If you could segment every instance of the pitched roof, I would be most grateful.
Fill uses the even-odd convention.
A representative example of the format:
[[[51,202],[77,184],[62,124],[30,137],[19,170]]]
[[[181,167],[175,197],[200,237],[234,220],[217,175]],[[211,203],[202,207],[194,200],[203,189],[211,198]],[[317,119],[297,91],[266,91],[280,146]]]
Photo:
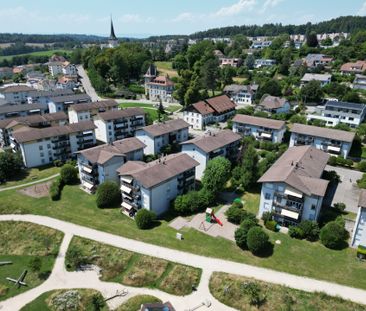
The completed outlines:
[[[365,71],[366,69],[366,61],[361,61],[359,60],[354,63],[352,62],[346,63],[342,65],[340,70],[346,72],[354,72],[361,73]]]
[[[289,102],[284,98],[273,96],[267,95],[269,96],[264,97],[260,103],[259,105],[267,109],[276,109],[281,108],[286,104],[284,103]]]
[[[42,109],[46,110],[47,109],[46,105],[42,104],[17,104],[15,105],[6,105],[0,106],[0,114],[3,113],[7,113],[18,112],[35,110]]]
[[[328,185],[328,181],[321,179],[324,170],[330,156],[326,153],[311,146],[301,146],[299,147],[293,147],[288,149],[267,171],[258,181],[259,183],[274,182],[282,182],[308,195],[324,196]]]
[[[233,118],[233,122],[237,122],[238,123],[251,125],[268,128],[277,130],[281,129],[285,126],[285,122],[284,121],[269,119],[267,118],[257,117],[246,115],[238,114]]]
[[[100,101],[94,102],[81,104],[71,105],[69,108],[69,110],[73,110],[77,112],[86,111],[88,111],[94,109],[105,108],[109,108],[118,107],[118,103],[114,100],[102,100],[104,101]]]
[[[131,176],[142,184],[146,188],[151,188],[160,184],[178,175],[199,165],[200,164],[189,156],[189,155],[182,153],[177,154],[173,154],[169,155],[164,158],[148,163],[132,161],[129,161],[118,169],[119,175],[127,175]]]
[[[152,81],[147,83],[147,84],[152,85],[156,85],[173,86],[174,84],[172,80],[171,80],[166,76],[159,76],[155,78]]]
[[[125,109],[113,111],[109,111],[101,113],[100,112],[97,116],[101,119],[105,121],[109,121],[123,118],[135,116],[145,115],[145,113],[143,109],[141,108],[125,108]]]
[[[326,128],[320,127],[301,124],[296,123],[291,127],[290,131],[294,133],[307,135],[324,138],[352,143],[354,139],[355,135],[355,133],[341,130]]]
[[[332,78],[330,74],[317,74],[305,73],[305,74],[301,80],[301,81],[308,82],[313,80],[320,81],[326,81]]]
[[[361,189],[359,198],[358,205],[360,207],[366,208],[366,189]]]
[[[181,119],[175,119],[168,121],[164,122],[147,126],[141,129],[149,134],[149,136],[154,137],[166,134],[186,128],[189,128],[190,125],[188,123]]]
[[[327,101],[325,108],[327,111],[327,107],[331,106],[333,107],[350,109],[354,110],[358,110],[363,111],[366,107],[366,105],[364,104],[358,103],[354,103],[338,101]]]
[[[234,109],[235,109],[236,106],[227,95],[223,95],[219,96],[211,98],[205,100],[216,112],[221,113]]]
[[[52,97],[51,100],[52,102],[57,103],[73,102],[84,101],[90,101],[91,99],[89,95],[85,94],[73,94],[69,95]]]
[[[215,112],[213,108],[207,103],[204,101],[200,101],[192,105],[194,108],[196,110],[201,114],[203,115],[212,114]]]
[[[14,131],[13,135],[15,139],[18,143],[24,143],[40,139],[48,138],[65,135],[73,133],[81,132],[83,131],[94,130],[96,127],[92,121],[82,121],[82,122],[70,124],[68,125],[51,127],[39,129],[30,128],[25,131]]]
[[[234,142],[239,141],[241,140],[241,136],[238,134],[234,133],[230,130],[225,130],[218,132],[218,133],[207,136],[198,137],[188,141],[181,143],[181,145],[193,144],[205,152],[208,153],[217,149],[221,148]]]
[[[55,112],[57,113],[38,115],[33,115],[22,117],[3,119],[5,120],[0,120],[0,129],[5,128],[9,128],[11,124],[13,121],[18,123],[19,124],[24,124],[30,126],[36,125],[40,123],[55,121],[60,121],[64,120],[67,121],[68,119],[67,115],[63,112]]]
[[[5,93],[22,92],[29,92],[34,90],[34,89],[28,86],[24,85],[13,85],[15,86],[11,86],[5,87],[0,89],[0,93]]]
[[[128,153],[141,149],[143,149],[146,145],[136,138],[132,137],[133,138],[128,138],[121,140],[116,141],[111,144],[106,144],[87,149],[79,152],[78,153],[85,157],[89,161],[92,163],[97,163],[103,165],[111,159],[116,156],[120,156],[120,157],[124,156]]]

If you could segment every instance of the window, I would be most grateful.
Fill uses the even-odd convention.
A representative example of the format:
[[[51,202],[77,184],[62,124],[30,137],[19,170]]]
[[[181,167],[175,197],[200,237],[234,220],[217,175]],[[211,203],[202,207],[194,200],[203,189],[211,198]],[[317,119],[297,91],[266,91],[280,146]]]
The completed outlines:
[[[271,198],[271,194],[269,193],[265,193],[265,198],[266,200],[270,200]]]
[[[83,118],[84,117],[80,116],[80,120],[83,120]]]
[[[50,149],[51,147],[51,145],[49,144],[47,144],[47,148]]]
[[[41,159],[41,163],[44,164],[45,163],[45,159]]]
[[[311,210],[315,210],[316,209],[316,205],[314,204],[313,205],[312,203]]]
[[[43,146],[39,146],[39,150],[43,150]]]
[[[42,151],[40,154],[41,157],[44,157],[44,153]]]
[[[109,125],[108,128],[110,131],[112,129],[111,125]]]

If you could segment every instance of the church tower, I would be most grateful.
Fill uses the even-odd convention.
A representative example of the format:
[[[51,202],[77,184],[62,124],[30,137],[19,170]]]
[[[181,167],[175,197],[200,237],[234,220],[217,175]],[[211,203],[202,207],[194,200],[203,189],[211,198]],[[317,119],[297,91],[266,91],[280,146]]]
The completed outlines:
[[[114,48],[118,46],[118,42],[119,43],[114,31],[114,29],[112,17],[111,18],[111,26],[110,35],[108,41],[108,45],[110,48]]]

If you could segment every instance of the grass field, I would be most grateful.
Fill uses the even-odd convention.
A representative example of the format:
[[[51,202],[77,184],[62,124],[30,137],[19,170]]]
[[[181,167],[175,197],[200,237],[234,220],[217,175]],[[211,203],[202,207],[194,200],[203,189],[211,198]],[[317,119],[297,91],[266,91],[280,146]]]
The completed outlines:
[[[325,311],[366,310],[366,307],[352,302],[333,297],[328,296],[322,293],[310,293],[292,289],[282,286],[263,282],[244,277],[220,273],[215,273],[211,276],[210,283],[210,290],[214,297],[224,304],[242,311],[253,310],[272,310],[315,311],[320,310]]]
[[[178,76],[178,72],[174,69],[172,67],[172,62],[155,62],[155,64],[160,74],[165,75],[167,74],[168,75],[171,77],[176,77]]]
[[[0,213],[5,214],[16,213],[45,215],[129,238],[205,256],[225,259],[259,266],[295,274],[334,282],[355,287],[366,289],[366,264],[356,259],[356,250],[349,248],[337,251],[328,249],[318,242],[313,243],[306,241],[292,239],[287,235],[280,233],[269,232],[272,241],[281,240],[281,245],[275,244],[273,255],[265,258],[256,257],[247,251],[242,251],[232,242],[222,238],[214,238],[191,228],[185,228],[181,230],[184,236],[184,240],[177,240],[175,230],[168,226],[168,222],[163,220],[157,226],[150,230],[139,230],[133,220],[121,214],[119,209],[97,209],[94,196],[85,193],[76,186],[65,186],[61,201],[51,202],[49,198],[36,199],[22,195],[14,191],[0,192]]]
[[[151,303],[159,303],[163,302],[159,299],[153,296],[145,295],[138,295],[129,299],[118,308],[117,311],[136,311],[140,309],[142,304]]]
[[[73,289],[71,290],[57,290],[44,293],[33,301],[22,308],[21,311],[42,311],[67,310],[90,311],[95,310],[104,311],[108,311],[109,309],[106,304],[103,307],[96,309],[93,303],[93,296],[98,296],[102,297],[100,293],[97,291],[89,289]],[[76,299],[76,308],[71,308],[63,309],[65,307],[60,304],[58,309],[55,305],[56,298],[68,292],[77,292],[79,299]]]
[[[37,286],[46,280],[52,269],[62,238],[62,233],[49,228],[28,223],[10,222],[1,222],[0,227],[0,261],[13,261],[11,265],[0,266],[0,301],[16,295]],[[18,289],[14,284],[6,280],[6,277],[17,279],[24,270],[28,270],[25,280],[27,287],[22,286]],[[39,271],[33,271],[30,264],[34,258],[39,258],[41,262]]]
[[[60,172],[60,168],[59,167],[51,166],[46,166],[44,167],[34,168],[22,170],[21,174],[17,175],[19,176],[15,176],[10,180],[9,180],[5,183],[1,184],[0,188],[5,187],[16,186],[46,178],[59,173]]]
[[[201,273],[199,269],[194,268],[178,264],[157,258],[134,253],[121,249],[78,237],[74,237],[71,243],[66,256],[66,265],[67,269],[74,271],[80,263],[94,264],[102,268],[102,280],[116,282],[135,287],[146,287],[159,289],[175,295],[186,295],[192,293],[192,285],[198,286]]]
[[[0,56],[0,62],[5,60],[5,59],[10,61],[14,56],[23,56],[27,55],[40,56],[45,56],[49,57],[56,53],[57,53],[61,54],[66,53],[70,54],[71,52],[70,50],[58,49],[54,49],[56,50],[40,51],[29,53],[14,55]]]

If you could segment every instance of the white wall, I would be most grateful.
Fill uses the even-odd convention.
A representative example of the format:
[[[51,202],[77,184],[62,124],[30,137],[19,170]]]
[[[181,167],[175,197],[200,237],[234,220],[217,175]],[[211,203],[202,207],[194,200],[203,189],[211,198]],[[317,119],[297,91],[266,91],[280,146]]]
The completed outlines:
[[[108,137],[109,138],[108,134],[107,125],[103,120],[94,120],[94,123],[97,128],[95,129],[96,137],[97,140],[107,143],[109,143]],[[114,131],[112,130],[111,130],[112,132]]]
[[[174,200],[178,194],[178,188],[177,190],[178,182],[176,177],[168,181],[151,189],[150,210],[154,211],[157,215],[159,215],[165,212],[169,209],[171,200]]]
[[[234,133],[238,133],[243,135],[243,132],[239,132],[239,127],[244,127],[248,128],[250,133],[245,136],[252,135],[256,139],[260,139],[259,136],[259,131],[262,129],[258,126],[257,126],[246,124],[235,122],[233,122],[233,129],[232,129]],[[272,136],[272,143],[278,143],[282,142],[285,131],[285,128],[283,128],[279,130],[269,130],[273,133]]]
[[[208,155],[203,151],[193,144],[185,144],[183,145],[182,146],[182,153],[185,153],[198,162],[199,162],[199,166],[196,167],[196,171],[195,175],[197,180],[201,180],[203,176],[204,171],[207,165],[208,159]]]

